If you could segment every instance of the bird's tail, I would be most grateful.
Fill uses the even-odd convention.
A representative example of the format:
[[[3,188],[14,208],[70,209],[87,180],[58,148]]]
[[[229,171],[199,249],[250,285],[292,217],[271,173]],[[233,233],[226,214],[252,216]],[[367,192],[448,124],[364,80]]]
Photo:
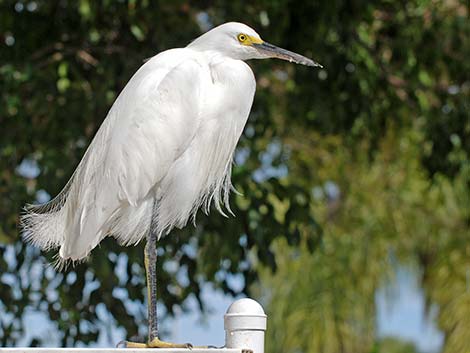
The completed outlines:
[[[69,193],[73,177],[62,190],[53,200],[41,205],[34,205],[30,204],[25,207],[20,219],[20,225],[22,232],[23,239],[35,246],[39,247],[44,250],[50,250],[59,247],[63,242],[66,229],[67,210],[65,206],[68,193]]]

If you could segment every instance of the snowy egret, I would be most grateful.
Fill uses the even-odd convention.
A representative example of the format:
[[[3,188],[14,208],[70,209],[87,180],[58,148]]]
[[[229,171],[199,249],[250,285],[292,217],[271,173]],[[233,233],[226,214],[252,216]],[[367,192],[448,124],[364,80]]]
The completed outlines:
[[[253,59],[278,58],[309,66],[322,66],[303,56],[264,42],[254,30],[242,23],[226,23],[211,30],[197,38],[185,48],[167,50],[151,58],[135,73],[116,100],[71,178],[59,195],[46,204],[37,206],[28,205],[22,219],[24,237],[33,244],[44,249],[59,248],[58,264],[83,260],[106,236],[113,236],[123,245],[136,244],[146,236],[145,257],[148,297],[149,341],[145,344],[127,342],[127,347],[183,347],[187,346],[160,341],[158,337],[156,295],[156,241],[175,227],[183,227],[201,206],[207,213],[212,203],[221,214],[224,206],[230,213],[229,199],[232,158],[252,105],[256,85],[253,73],[244,60]]]

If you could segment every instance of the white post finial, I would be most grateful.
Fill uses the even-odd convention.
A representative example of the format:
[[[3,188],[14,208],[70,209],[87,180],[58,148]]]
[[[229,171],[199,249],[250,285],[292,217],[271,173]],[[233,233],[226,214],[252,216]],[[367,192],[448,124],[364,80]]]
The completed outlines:
[[[244,298],[236,301],[229,307],[224,317],[224,326],[226,334],[225,344],[226,348],[238,348],[251,350],[254,353],[264,353],[264,338],[267,325],[267,317],[263,309],[259,303],[252,299]]]

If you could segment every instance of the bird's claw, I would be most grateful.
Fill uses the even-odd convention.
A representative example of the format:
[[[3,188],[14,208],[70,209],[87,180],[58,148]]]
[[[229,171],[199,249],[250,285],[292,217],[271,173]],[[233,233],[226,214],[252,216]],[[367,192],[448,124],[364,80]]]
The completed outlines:
[[[122,341],[117,344],[117,347],[123,346],[123,348],[185,348],[191,350],[193,347],[193,345],[189,343],[180,344],[163,341],[157,338],[154,339],[146,343],[133,342],[129,341]]]

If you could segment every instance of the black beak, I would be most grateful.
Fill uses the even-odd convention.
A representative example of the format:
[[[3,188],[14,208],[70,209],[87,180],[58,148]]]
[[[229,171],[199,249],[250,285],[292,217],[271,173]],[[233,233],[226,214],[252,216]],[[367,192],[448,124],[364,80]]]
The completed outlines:
[[[323,68],[322,65],[308,58],[296,53],[287,50],[268,43],[264,42],[262,43],[254,43],[251,45],[259,51],[259,52],[268,57],[277,58],[291,62],[303,65]]]

